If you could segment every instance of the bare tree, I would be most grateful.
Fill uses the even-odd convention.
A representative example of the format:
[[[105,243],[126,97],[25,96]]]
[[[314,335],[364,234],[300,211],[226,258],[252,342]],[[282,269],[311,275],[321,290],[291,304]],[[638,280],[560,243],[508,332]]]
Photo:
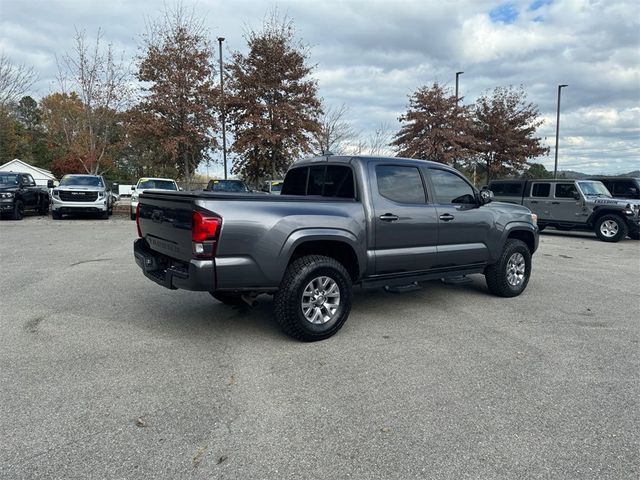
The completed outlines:
[[[122,58],[116,59],[111,43],[103,47],[103,32],[99,30],[94,43],[89,42],[84,31],[76,30],[72,52],[63,55],[58,62],[59,80],[62,93],[68,95],[76,92],[82,105],[82,133],[75,139],[82,144],[78,158],[88,173],[96,173],[107,168],[106,163],[112,160],[110,153],[114,146],[113,135],[118,116],[127,106],[131,97],[131,90],[129,86],[130,73]]]
[[[360,138],[357,142],[353,153],[356,155],[360,155],[379,156],[390,155],[390,142],[392,138],[392,133],[390,125],[386,122],[381,122],[376,127],[369,135],[364,138]]]
[[[324,114],[319,118],[320,130],[314,134],[312,147],[315,154],[323,154],[327,152],[338,153],[343,153],[347,147],[347,143],[352,142],[357,138],[357,134],[351,124],[344,119],[350,109],[344,104],[338,107],[329,107],[324,110]]]
[[[0,55],[0,107],[4,107],[11,103],[17,102],[22,96],[26,94],[33,85],[37,79],[34,69],[21,64],[13,64],[3,51]]]

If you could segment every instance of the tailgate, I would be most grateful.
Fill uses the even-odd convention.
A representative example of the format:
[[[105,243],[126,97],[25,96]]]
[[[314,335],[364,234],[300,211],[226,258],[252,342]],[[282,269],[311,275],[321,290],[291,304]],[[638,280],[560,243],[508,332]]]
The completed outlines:
[[[139,216],[138,220],[141,233],[151,249],[172,258],[188,261],[193,259],[191,229],[191,218],[195,198],[192,194],[177,193],[145,193],[140,196],[139,205]]]

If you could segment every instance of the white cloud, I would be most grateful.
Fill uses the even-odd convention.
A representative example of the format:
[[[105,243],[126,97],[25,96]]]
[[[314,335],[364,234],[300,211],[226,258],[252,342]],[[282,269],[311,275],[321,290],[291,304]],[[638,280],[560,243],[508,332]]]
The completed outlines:
[[[311,47],[311,62],[319,64],[316,73],[321,94],[328,104],[347,104],[355,129],[368,133],[381,122],[395,122],[407,104],[407,97],[416,87],[436,81],[453,85],[455,71],[464,70],[460,85],[467,104],[485,91],[499,85],[523,85],[546,121],[539,133],[550,146],[554,146],[557,84],[570,84],[562,93],[560,163],[595,173],[602,171],[629,171],[640,167],[640,46],[638,40],[640,9],[634,0],[618,0],[602,2],[583,0],[557,0],[530,11],[531,0],[461,0],[454,2],[409,0],[399,1],[322,1],[196,0],[196,12],[205,16],[213,38],[224,35],[226,50],[244,50],[243,36],[248,26],[259,26],[267,10],[276,6],[294,19],[299,34]],[[0,47],[16,61],[35,65],[41,79],[34,94],[39,97],[55,86],[55,57],[70,48],[75,26],[93,35],[101,26],[107,39],[133,57],[147,18],[156,16],[162,4],[152,0],[99,2],[23,0],[19,2],[3,2],[0,8]],[[491,21],[490,12],[507,3],[513,4],[517,15],[508,22]],[[553,163],[553,148],[549,157],[539,159],[548,166]]]

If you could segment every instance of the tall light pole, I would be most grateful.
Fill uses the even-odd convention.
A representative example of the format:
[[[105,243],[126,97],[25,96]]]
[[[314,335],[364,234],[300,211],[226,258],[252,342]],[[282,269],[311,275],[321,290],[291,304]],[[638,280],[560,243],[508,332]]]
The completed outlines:
[[[561,89],[569,85],[563,84],[558,86],[557,101],[557,116],[556,129],[555,148],[555,152],[554,175],[554,179],[558,178],[557,177],[558,161],[558,153],[559,131],[560,113],[561,93]]]
[[[220,75],[221,103],[222,134],[223,153],[224,175],[224,179],[227,180],[227,167],[226,144],[226,108],[224,94],[224,70],[222,50],[222,44],[225,39],[224,37],[218,37],[217,39],[219,43],[219,53]]]
[[[455,86],[455,91],[456,103],[459,99],[459,76],[465,72],[461,71],[458,71],[460,72],[456,72],[455,77],[456,75]]]

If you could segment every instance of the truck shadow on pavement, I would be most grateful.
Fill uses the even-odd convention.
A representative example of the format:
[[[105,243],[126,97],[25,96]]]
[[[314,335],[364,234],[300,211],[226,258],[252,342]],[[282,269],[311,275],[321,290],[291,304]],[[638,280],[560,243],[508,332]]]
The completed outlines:
[[[225,305],[203,294],[196,302],[186,298],[182,301],[171,301],[164,304],[155,304],[159,307],[155,317],[136,320],[142,328],[163,329],[182,337],[219,338],[247,337],[270,341],[274,339],[297,342],[283,334],[274,318],[273,307],[273,297],[269,295],[259,295],[257,306],[251,307],[247,305],[233,306]],[[451,309],[450,295],[460,295],[466,297],[491,297],[487,290],[484,279],[481,275],[474,275],[470,283],[462,285],[444,284],[438,280],[420,283],[420,289],[404,293],[392,293],[381,289],[363,289],[356,286],[353,291],[353,305],[347,324],[364,333],[371,325],[385,326],[397,319],[399,310],[408,310],[417,315]]]

